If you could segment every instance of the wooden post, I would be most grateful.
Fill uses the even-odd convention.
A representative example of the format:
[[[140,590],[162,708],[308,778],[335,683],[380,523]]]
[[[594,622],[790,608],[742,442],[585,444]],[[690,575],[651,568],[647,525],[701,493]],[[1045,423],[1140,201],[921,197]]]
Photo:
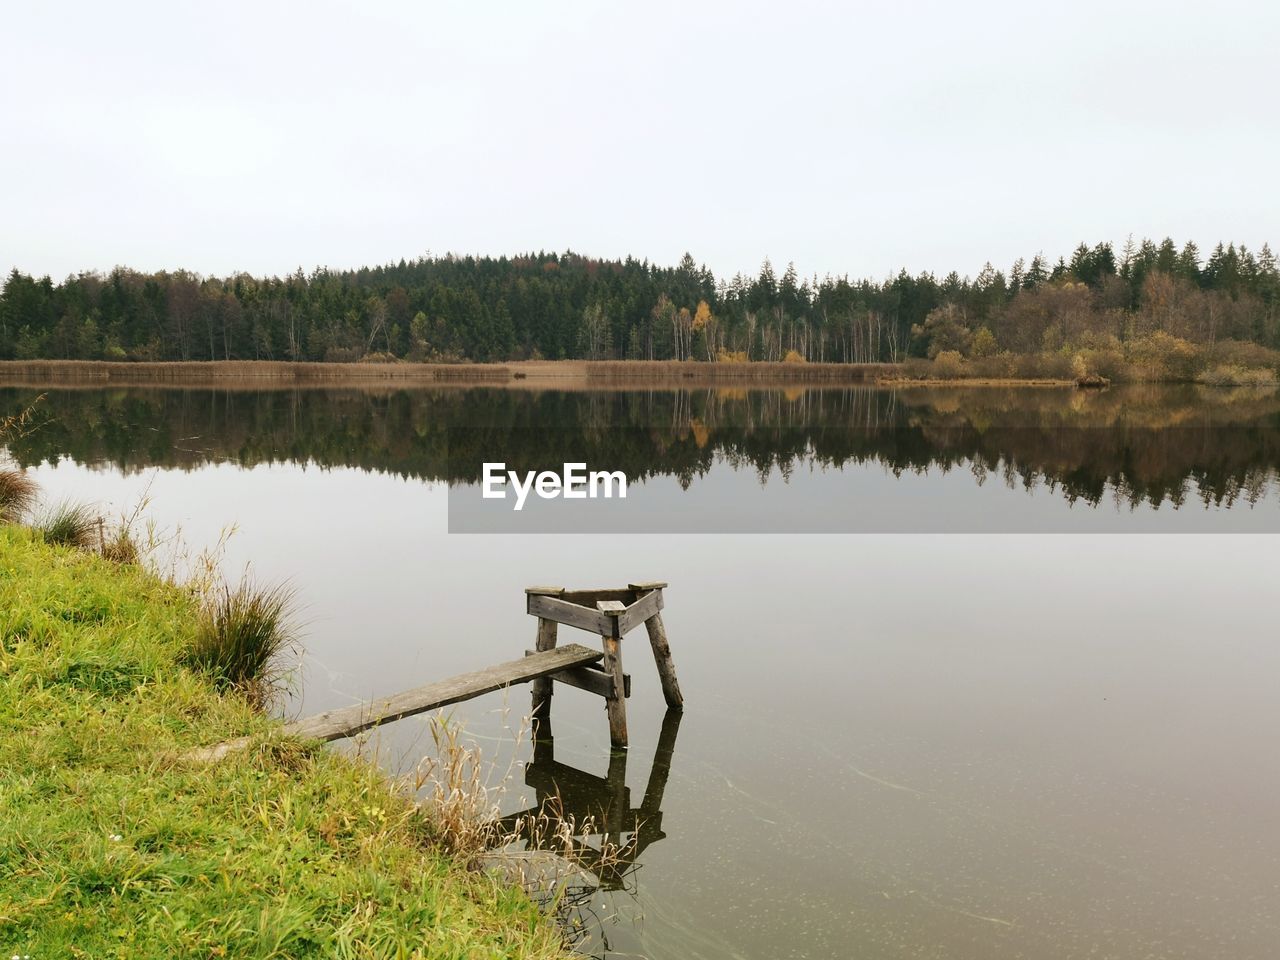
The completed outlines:
[[[608,618],[613,628],[610,635],[602,636],[604,655],[601,668],[612,678],[612,694],[605,699],[609,724],[611,745],[618,749],[626,748],[628,740],[626,720],[625,687],[621,650],[621,638],[618,634],[617,619],[625,610],[625,605],[617,601],[599,601],[596,608]]]
[[[538,678],[532,682],[531,709],[532,734],[535,739],[552,737],[551,720],[551,700],[553,692],[553,683],[550,677]],[[556,648],[558,627],[555,621],[539,617],[535,645],[535,651],[542,652]],[[526,588],[526,596],[535,595],[559,597],[564,591],[563,587],[535,587]]]
[[[670,709],[679,710],[683,709],[683,700],[665,630],[660,613],[656,613],[645,621],[645,625],[651,645],[665,700]],[[641,595],[655,590],[660,591],[668,585],[664,582],[629,583],[629,588]]]

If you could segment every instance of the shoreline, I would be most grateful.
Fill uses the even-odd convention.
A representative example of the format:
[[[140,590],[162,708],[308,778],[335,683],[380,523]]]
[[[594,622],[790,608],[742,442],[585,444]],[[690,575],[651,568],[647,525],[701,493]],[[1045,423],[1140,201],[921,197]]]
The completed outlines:
[[[117,947],[136,957],[289,955],[334,956],[340,944],[376,955],[461,945],[468,955],[505,955],[530,960],[559,960],[568,954],[556,923],[518,889],[476,871],[432,845],[432,824],[403,789],[370,762],[280,735],[281,720],[254,709],[245,698],[223,693],[182,659],[194,634],[197,611],[192,593],[132,563],[118,563],[83,550],[51,546],[27,528],[0,523],[0,563],[9,573],[0,582],[0,723],[0,767],[11,775],[6,814],[23,855],[9,864],[0,927],[8,951],[36,956],[116,955]],[[251,749],[213,764],[185,762],[184,753],[230,735],[252,737]],[[353,926],[352,902],[366,905]]]
[[[529,360],[498,363],[339,363],[272,361],[119,362],[66,360],[4,361],[0,361],[0,389],[39,388],[70,390],[116,388],[178,389],[218,388],[230,391],[262,391],[312,389],[358,389],[366,391],[475,389],[582,391],[614,392],[681,389],[846,389],[852,387],[887,390],[952,388],[1065,389],[1093,392],[1133,385],[1184,385],[1232,386],[1245,384],[1212,384],[1198,378],[1120,378],[1099,386],[1078,384],[1074,379],[1055,377],[930,376],[922,362],[870,364],[767,362]]]
[[[63,388],[190,388],[213,387],[248,390],[341,388],[490,388],[535,390],[623,390],[657,388],[823,388],[856,386],[895,389],[926,387],[997,387],[1076,388],[1072,380],[1044,378],[931,378],[911,375],[906,364],[637,361],[536,360],[499,363],[436,364],[428,363],[332,363],[277,361],[120,362],[51,360],[29,361],[0,361],[0,388],[40,387]]]

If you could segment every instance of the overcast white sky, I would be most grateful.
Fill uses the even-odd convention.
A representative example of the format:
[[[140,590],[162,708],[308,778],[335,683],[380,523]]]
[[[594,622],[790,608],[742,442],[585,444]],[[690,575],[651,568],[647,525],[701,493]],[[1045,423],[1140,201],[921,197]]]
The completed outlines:
[[[146,270],[185,267],[208,274],[355,266],[448,251],[501,254],[544,248],[674,262],[686,248],[721,275],[794,259],[801,272],[880,276],[899,267],[976,273],[987,258],[1004,268],[1018,255],[1068,253],[1078,241],[1170,235],[1199,242],[1280,240],[1279,3],[635,3],[144,3],[88,3],[6,3],[0,33],[0,265],[54,276],[123,264]]]

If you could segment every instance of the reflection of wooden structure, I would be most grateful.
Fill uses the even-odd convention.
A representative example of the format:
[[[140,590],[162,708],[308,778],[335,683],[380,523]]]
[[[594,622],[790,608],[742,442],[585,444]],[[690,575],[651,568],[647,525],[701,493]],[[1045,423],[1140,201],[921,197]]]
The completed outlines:
[[[503,833],[513,834],[523,825],[537,825],[541,818],[571,818],[578,828],[588,819],[592,824],[592,836],[599,836],[608,855],[582,837],[574,837],[574,861],[591,871],[599,879],[601,890],[619,890],[646,847],[666,836],[662,829],[662,805],[682,714],[679,710],[669,708],[664,718],[645,790],[639,805],[633,807],[631,793],[626,784],[627,751],[611,750],[608,771],[603,778],[555,760],[553,739],[544,736],[534,739],[533,761],[526,766],[525,783],[535,790],[536,805],[501,820]],[[562,839],[538,834],[537,827],[521,831],[535,843],[542,841],[550,849],[563,853]]]
[[[568,591],[558,587],[531,587],[526,590],[528,612],[539,618],[536,645],[525,657],[426,685],[366,703],[358,703],[287,723],[282,729],[286,735],[306,739],[329,741],[348,737],[389,722],[470,699],[518,683],[533,681],[533,712],[535,736],[550,737],[550,708],[553,680],[594,692],[605,699],[613,747],[627,746],[625,700],[630,694],[630,678],[622,671],[621,640],[633,627],[645,623],[669,709],[681,710],[683,702],[660,614],[666,582],[643,582],[620,589]],[[602,638],[602,652],[577,644],[556,645],[558,623],[597,633]],[[212,762],[249,745],[250,737],[241,737],[189,752],[187,759]]]
[[[624,636],[642,622],[646,627],[668,709],[682,710],[683,701],[661,615],[665,582],[630,583],[626,589],[568,590],[562,587],[527,587],[527,613],[538,618],[536,649],[530,652],[531,657],[556,650],[558,625],[562,624],[600,635],[604,652],[600,665],[582,665],[545,675],[533,682],[532,707],[536,737],[550,738],[550,711],[554,680],[598,694],[605,698],[612,746],[619,748],[628,745],[625,702],[630,693],[630,677],[623,672],[621,643]]]

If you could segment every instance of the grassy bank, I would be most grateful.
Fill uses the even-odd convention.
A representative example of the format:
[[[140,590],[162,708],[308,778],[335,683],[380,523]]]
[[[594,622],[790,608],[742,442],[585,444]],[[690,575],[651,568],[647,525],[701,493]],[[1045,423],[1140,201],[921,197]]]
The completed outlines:
[[[432,825],[373,768],[316,746],[280,740],[274,723],[238,696],[218,694],[209,680],[179,665],[194,638],[197,611],[190,595],[130,565],[116,565],[81,551],[47,546],[24,528],[0,524],[0,950],[0,956],[63,957],[551,958],[563,955],[561,935],[521,893],[500,888],[435,851]],[[256,736],[253,749],[214,766],[189,764],[177,758],[191,748],[246,733]]]

